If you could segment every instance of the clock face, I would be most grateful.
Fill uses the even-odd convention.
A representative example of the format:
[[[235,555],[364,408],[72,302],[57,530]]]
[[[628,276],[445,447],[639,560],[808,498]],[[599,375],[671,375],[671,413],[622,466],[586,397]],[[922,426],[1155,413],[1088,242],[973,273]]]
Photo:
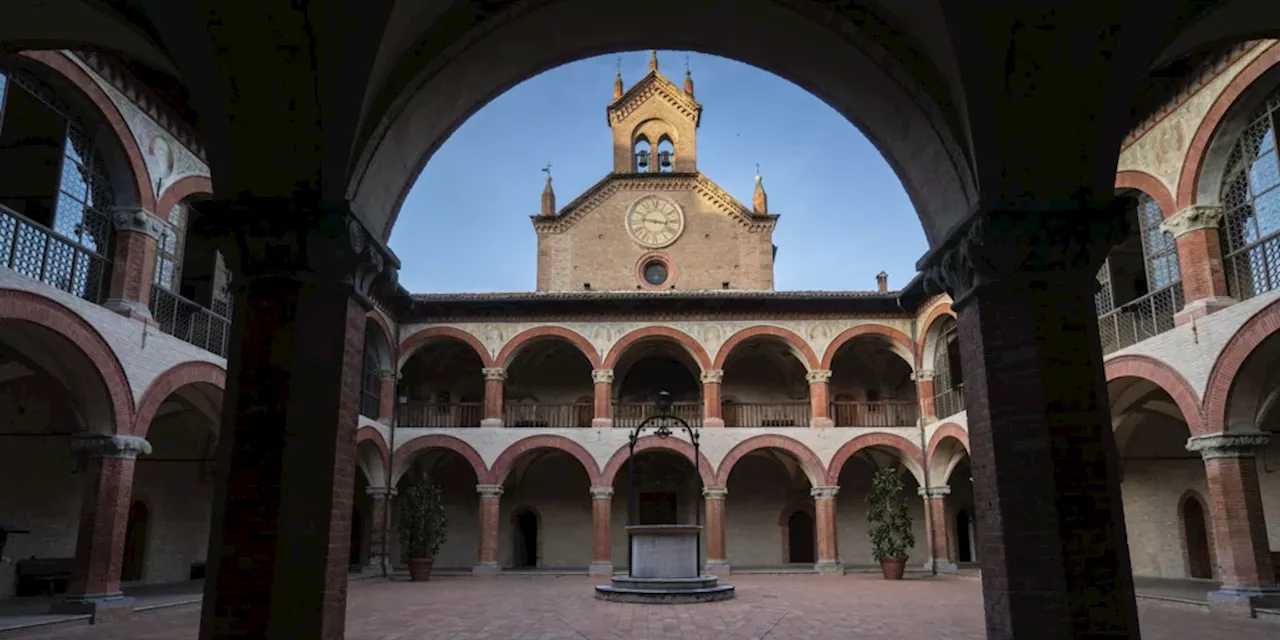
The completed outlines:
[[[672,244],[683,231],[684,215],[677,205],[667,199],[655,196],[646,196],[635,202],[629,210],[626,221],[628,233],[638,243],[650,248],[660,248]]]

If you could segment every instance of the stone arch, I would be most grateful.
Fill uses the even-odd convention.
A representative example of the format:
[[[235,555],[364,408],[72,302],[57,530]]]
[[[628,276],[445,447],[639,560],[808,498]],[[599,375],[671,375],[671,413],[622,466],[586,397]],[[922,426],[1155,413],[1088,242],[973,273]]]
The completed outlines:
[[[381,344],[374,345],[377,354],[382,368],[388,370],[392,367],[391,356],[391,345],[395,345],[394,335],[386,321],[376,309],[366,314],[366,324],[371,324],[377,327],[377,333],[381,338]]]
[[[840,473],[848,460],[860,450],[873,447],[883,447],[895,450],[908,468],[922,486],[924,459],[919,447],[902,436],[886,433],[871,433],[858,436],[841,446],[834,455],[827,469],[827,485],[837,485]]]
[[[716,476],[716,486],[727,486],[728,480],[733,468],[742,457],[754,451],[765,449],[778,449],[791,454],[800,464],[809,480],[811,486],[821,486],[828,474],[817,455],[805,445],[792,438],[780,435],[767,434],[750,437],[734,446],[721,461]]]
[[[919,325],[922,330],[920,339],[917,345],[917,368],[928,369],[932,367],[934,357],[937,347],[939,338],[934,330],[940,321],[946,318],[956,319],[956,315],[949,302],[943,302],[933,307]]]
[[[138,406],[131,430],[132,434],[141,437],[146,437],[157,410],[172,393],[187,385],[201,383],[209,384],[225,392],[226,382],[226,371],[218,365],[204,361],[183,362],[174,366],[157,376],[143,394]]]
[[[556,435],[541,434],[524,438],[508,446],[496,459],[482,483],[498,485],[503,484],[512,466],[521,455],[537,449],[552,449],[566,453],[577,459],[582,465],[592,487],[598,483],[600,476],[599,466],[589,452],[579,444],[567,438]]]
[[[639,454],[645,451],[658,450],[670,451],[680,455],[694,465],[694,448],[690,442],[677,437],[662,438],[651,435],[642,437],[637,441],[634,453]],[[610,458],[599,476],[598,486],[612,486],[618,473],[629,457],[628,445],[623,444]],[[698,469],[704,487],[717,486],[715,470],[704,453],[698,451]]]
[[[782,327],[767,325],[757,325],[740,330],[728,339],[718,350],[711,369],[723,369],[726,362],[735,347],[744,342],[751,339],[764,336],[771,336],[782,340],[790,347],[791,351],[804,366],[808,372],[819,367],[820,361],[808,343],[794,332]]]
[[[833,361],[840,348],[849,341],[859,336],[870,335],[878,335],[887,339],[897,354],[914,370],[915,362],[911,340],[907,335],[896,329],[884,325],[874,324],[862,324],[844,331],[835,337],[826,349],[821,360],[821,368],[830,369]]]
[[[415,437],[397,448],[392,456],[392,482],[391,486],[395,486],[403,475],[409,468],[417,453],[431,449],[443,449],[455,452],[467,460],[475,473],[478,483],[482,483],[489,473],[483,459],[473,447],[460,439],[452,436],[436,434]]]
[[[383,472],[390,467],[391,458],[387,444],[381,433],[374,427],[366,425],[358,429],[356,437],[357,447],[362,443],[369,442],[375,446],[379,453]],[[369,486],[382,486],[386,479],[385,475],[375,473],[376,469],[367,469]]]
[[[1228,115],[1238,111],[1241,117],[1248,117],[1248,109],[1238,109],[1237,104],[1241,97],[1255,87],[1255,82],[1265,74],[1270,74],[1280,60],[1280,43],[1273,42],[1238,74],[1219,95],[1203,117],[1193,136],[1179,174],[1174,212],[1195,204],[1214,204],[1219,202],[1219,191],[1223,170],[1236,137],[1228,131],[1233,123]]]
[[[418,331],[408,336],[401,342],[399,359],[397,370],[402,369],[404,365],[415,352],[431,340],[442,338],[453,338],[465,343],[471,347],[481,359],[484,367],[494,367],[494,359],[481,341],[469,332],[454,327],[444,326],[437,326]]]
[[[1232,397],[1247,361],[1257,348],[1280,329],[1280,300],[1275,300],[1258,311],[1243,324],[1226,344],[1218,356],[1211,370],[1205,387],[1203,425],[1201,432],[1192,431],[1193,435],[1232,430],[1247,430],[1231,423],[1230,408]]]
[[[927,446],[927,460],[929,464],[931,484],[943,484],[949,480],[951,473],[964,456],[970,454],[970,446],[967,431],[955,423],[946,423],[939,427],[931,438]]]
[[[1177,206],[1173,197],[1162,181],[1148,173],[1136,170],[1126,170],[1117,172],[1115,189],[1135,189],[1141,191],[1151,197],[1160,208],[1165,218],[1172,216],[1178,211]]]
[[[1104,361],[1105,379],[1108,383],[1120,378],[1129,377],[1139,378],[1151,382],[1160,388],[1172,398],[1181,412],[1191,434],[1201,435],[1209,432],[1204,425],[1203,414],[1200,400],[1189,382],[1171,366],[1148,356],[1140,355],[1123,355]]]
[[[630,346],[639,341],[650,338],[666,338],[679,344],[694,360],[705,371],[711,368],[712,361],[704,348],[693,338],[680,330],[665,326],[647,326],[630,332],[617,341],[609,351],[604,361],[602,368],[613,369],[622,356]]]
[[[504,368],[508,367],[520,351],[531,342],[537,339],[547,337],[556,337],[567,341],[577,347],[589,361],[594,369],[600,369],[601,360],[598,351],[587,339],[577,332],[560,326],[548,325],[528,329],[518,334],[505,344],[494,361],[496,366]]]
[[[213,191],[212,183],[210,177],[199,175],[193,175],[181,178],[170,185],[162,192],[158,202],[156,215],[167,220],[174,206],[190,196],[200,194],[207,194],[212,195]]]
[[[1190,555],[1190,545],[1186,523],[1185,509],[1189,501],[1199,504],[1204,522],[1208,549],[1210,577],[1216,578],[1219,572],[1214,541],[1214,529],[1212,519],[1212,513],[1206,500],[1194,489],[1187,489],[1178,500],[1177,507],[1177,515],[1179,531],[1179,540],[1184,562],[1184,567],[1187,577],[1192,577],[1192,559]]]
[[[959,442],[967,452],[971,451],[967,430],[952,422],[948,422],[938,427],[929,441],[927,450],[929,459],[932,459],[934,453],[941,442],[947,438],[953,438]]]
[[[92,364],[103,385],[111,421],[110,432],[115,433],[124,433],[129,431],[135,409],[132,390],[122,365],[109,344],[96,329],[78,314],[63,305],[43,296],[26,291],[11,289],[0,289],[0,319],[26,322],[56,333],[84,354]]]

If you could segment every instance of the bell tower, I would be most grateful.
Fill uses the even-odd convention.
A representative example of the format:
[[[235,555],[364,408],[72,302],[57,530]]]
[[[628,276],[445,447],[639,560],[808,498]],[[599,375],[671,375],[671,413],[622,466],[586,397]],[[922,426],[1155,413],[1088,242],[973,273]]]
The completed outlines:
[[[672,82],[660,72],[657,54],[656,49],[650,54],[649,71],[636,84],[624,91],[620,72],[615,76],[614,99],[607,109],[607,119],[613,133],[614,157],[614,173],[696,173],[696,138],[702,107],[693,97],[693,80],[686,61],[684,88]]]

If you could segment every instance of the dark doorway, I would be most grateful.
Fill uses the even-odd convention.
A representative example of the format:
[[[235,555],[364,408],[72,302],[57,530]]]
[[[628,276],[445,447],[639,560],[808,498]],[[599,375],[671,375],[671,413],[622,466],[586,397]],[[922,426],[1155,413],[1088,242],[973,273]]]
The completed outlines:
[[[533,568],[537,566],[538,550],[538,520],[536,514],[528,510],[524,510],[517,514],[515,521],[514,563],[517,568]]]
[[[638,523],[642,525],[654,525],[677,524],[677,497],[675,492],[648,492],[639,494],[639,504]]]
[[[971,523],[968,513],[964,510],[959,510],[956,514],[955,521],[958,557],[956,562],[974,562],[973,556],[970,531]]]
[[[1186,549],[1189,577],[1193,578],[1212,579],[1212,567],[1206,522],[1203,508],[1198,500],[1192,498],[1184,501],[1183,514]]]
[[[792,563],[814,563],[816,558],[815,549],[815,535],[814,520],[808,512],[798,511],[791,515],[788,521],[789,555],[788,561]]]
[[[131,505],[128,515],[121,572],[121,582],[130,582],[142,580],[146,554],[146,541],[149,522],[149,510],[142,501],[136,501]]]
[[[364,528],[361,514],[358,508],[353,509],[351,521],[351,531],[349,555],[349,566],[358,568],[361,564],[361,557],[362,553]]]

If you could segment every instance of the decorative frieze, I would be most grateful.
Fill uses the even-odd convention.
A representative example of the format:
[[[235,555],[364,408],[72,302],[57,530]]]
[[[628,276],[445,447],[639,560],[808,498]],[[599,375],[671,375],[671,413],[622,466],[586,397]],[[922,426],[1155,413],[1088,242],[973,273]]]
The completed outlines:
[[[816,486],[818,487],[811,487],[810,494],[815,500],[832,500],[836,498],[839,490],[839,486]]]
[[[504,491],[504,487],[501,485],[494,485],[478,484],[476,487],[477,492],[481,498],[500,498]]]
[[[1224,208],[1220,205],[1192,205],[1165,219],[1160,225],[1161,231],[1169,234],[1176,239],[1190,232],[1207,229],[1217,229],[1224,215]]]
[[[614,380],[614,371],[611,369],[598,369],[592,371],[592,378],[594,383],[599,384],[611,384]]]
[[[72,451],[86,458],[108,458],[135,459],[140,454],[149,454],[153,451],[150,444],[145,438],[129,435],[82,435],[73,437],[70,441]]]
[[[817,383],[827,383],[830,381],[832,374],[832,370],[820,369],[810,370],[806,375],[806,379],[810,384]]]
[[[1200,453],[1205,460],[1221,458],[1253,458],[1270,440],[1269,434],[1262,432],[1225,432],[1216,434],[1197,436],[1189,438],[1186,445],[1188,451]]]

